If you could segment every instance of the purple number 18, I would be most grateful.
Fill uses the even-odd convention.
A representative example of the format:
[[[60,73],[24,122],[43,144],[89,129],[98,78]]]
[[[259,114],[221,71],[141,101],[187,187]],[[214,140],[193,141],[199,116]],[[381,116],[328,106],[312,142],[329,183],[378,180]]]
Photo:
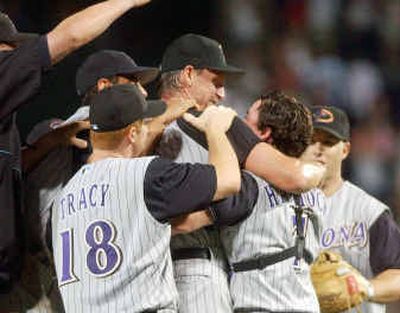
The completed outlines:
[[[86,243],[89,248],[86,257],[86,265],[90,273],[97,277],[104,277],[113,274],[118,268],[122,260],[122,255],[119,247],[113,243],[116,236],[115,226],[108,221],[102,220],[98,220],[91,223],[87,228],[85,234],[85,239]],[[61,273],[60,286],[77,281],[79,280],[74,273],[73,234],[73,230],[72,228],[60,233],[62,242],[62,256]]]

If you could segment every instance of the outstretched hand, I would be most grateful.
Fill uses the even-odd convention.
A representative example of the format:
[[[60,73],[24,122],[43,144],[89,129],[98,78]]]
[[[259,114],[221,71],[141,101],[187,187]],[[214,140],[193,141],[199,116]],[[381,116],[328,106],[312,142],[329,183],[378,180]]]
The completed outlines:
[[[87,141],[83,139],[77,138],[77,134],[82,131],[90,129],[90,125],[89,121],[77,121],[70,124],[57,128],[49,134],[54,136],[55,140],[59,142],[62,146],[74,146],[80,149],[85,149],[88,145]]]
[[[168,106],[166,112],[162,115],[163,121],[164,124],[167,125],[179,118],[191,108],[195,107],[196,106],[196,102],[192,99],[188,99],[180,97],[175,97],[177,98],[172,98],[166,101]]]

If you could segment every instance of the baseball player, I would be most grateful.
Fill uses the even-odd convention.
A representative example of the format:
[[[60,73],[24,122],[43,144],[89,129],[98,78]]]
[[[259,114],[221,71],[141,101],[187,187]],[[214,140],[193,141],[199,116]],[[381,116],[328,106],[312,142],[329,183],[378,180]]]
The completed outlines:
[[[317,189],[297,195],[281,191],[266,181],[243,171],[241,193],[212,206],[208,212],[198,212],[186,219],[186,228],[199,227],[199,220],[214,223],[219,226],[231,225],[223,228],[221,234],[224,247],[231,267],[230,290],[233,302],[234,312],[319,312],[319,304],[311,282],[308,266],[319,252],[319,239],[324,202],[324,195]],[[293,157],[299,157],[308,145],[312,135],[311,115],[308,109],[301,103],[279,92],[271,92],[255,102],[248,111],[246,121],[261,140],[270,142],[278,149]],[[218,212],[213,210],[219,206]]]
[[[43,160],[36,165],[32,162],[25,166],[28,173],[25,183],[25,189],[28,227],[29,232],[28,241],[30,261],[34,260],[40,274],[35,278],[39,280],[33,283],[26,279],[19,289],[19,296],[14,301],[16,306],[21,311],[23,307],[30,308],[28,312],[62,312],[63,310],[61,298],[55,280],[54,270],[52,264],[52,257],[46,253],[46,246],[51,246],[49,238],[51,208],[56,197],[63,187],[85,161],[90,151],[90,147],[86,149],[78,149],[70,145],[55,147]],[[73,127],[77,123],[81,123],[89,118],[89,104],[92,97],[105,88],[120,84],[129,83],[137,86],[143,95],[147,97],[147,92],[142,86],[155,79],[159,69],[137,65],[132,58],[123,52],[112,50],[101,50],[90,55],[79,68],[76,75],[76,89],[82,100],[82,106],[70,117],[64,121],[59,120],[51,122],[47,121],[38,124],[28,136],[27,141],[32,147],[39,141],[43,141],[46,137],[67,127]],[[80,137],[85,139],[76,139],[87,143],[87,133],[81,133]],[[47,310],[41,307],[43,302],[47,303]]]
[[[106,89],[92,99],[90,111],[90,135],[93,151],[88,161],[74,176],[63,189],[55,204],[52,219],[52,239],[58,280],[66,312],[177,312],[177,294],[173,278],[171,257],[169,252],[170,226],[167,222],[172,217],[207,207],[210,203],[240,190],[240,173],[236,156],[225,134],[233,119],[234,111],[224,108],[210,108],[199,118],[189,116],[189,120],[206,133],[210,152],[209,157],[210,165],[192,164],[181,164],[155,157],[139,157],[151,142],[147,132],[147,124],[165,111],[165,104],[160,101],[147,104],[137,88],[131,85],[118,85]]]
[[[227,276],[227,263],[221,248],[218,230],[211,226],[190,234],[174,236],[172,240],[171,247],[176,281],[180,297],[180,312],[228,312],[232,311]],[[161,72],[160,93],[163,100],[178,96],[187,99],[194,99],[196,103],[196,109],[200,111],[209,106],[214,105],[223,99],[225,95],[224,83],[226,77],[242,72],[238,69],[227,64],[220,44],[216,41],[206,37],[194,34],[187,34],[177,39],[170,44],[164,53],[161,66]],[[296,191],[310,188],[318,183],[322,174],[321,168],[308,164],[304,164],[297,159],[288,157],[268,144],[262,143],[253,133],[239,118],[235,119],[227,134],[236,150],[241,165],[272,182],[279,187],[288,191]],[[171,145],[169,138],[174,131],[181,134],[180,140],[177,141],[180,146],[177,154],[173,156],[177,162],[198,162],[205,163],[207,159],[207,147],[204,137],[193,129],[183,119],[179,119],[166,130],[162,142],[166,142],[169,149]]]
[[[0,290],[2,294],[10,292],[19,275],[22,258],[21,255],[22,239],[20,223],[22,212],[21,188],[22,186],[20,140],[16,122],[16,113],[19,108],[29,103],[40,90],[42,82],[43,73],[71,53],[94,39],[104,32],[115,20],[131,9],[147,4],[151,0],[107,0],[90,6],[65,19],[47,34],[40,36],[18,32],[15,26],[6,14],[0,13],[0,159],[0,171],[2,175],[0,182],[0,191],[2,204],[0,208],[0,269]],[[45,144],[40,148],[45,150],[49,147]]]
[[[231,312],[231,304],[227,279],[227,264],[219,239],[218,230],[211,227],[202,229],[194,233],[174,236],[171,241],[171,252],[174,263],[174,275],[179,294],[179,312],[183,313],[210,312]],[[224,98],[224,84],[225,76],[234,73],[241,73],[241,70],[226,64],[222,49],[219,43],[209,38],[193,34],[188,34],[178,38],[167,47],[162,59],[161,98],[166,100],[179,94],[184,97],[194,99],[199,110],[203,110],[212,104],[216,104]],[[175,162],[207,163],[208,151],[182,131],[181,121],[170,125],[163,137],[168,137],[172,130],[177,131],[181,134],[181,149],[175,158]],[[187,87],[182,84],[192,78]]]
[[[324,218],[325,222],[320,244],[322,249],[330,249],[340,253],[344,259],[360,271],[365,277],[369,279],[372,286],[369,291],[369,301],[362,304],[361,312],[368,313],[386,312],[386,307],[384,303],[400,300],[400,231],[393,219],[387,206],[358,187],[342,177],[342,164],[349,154],[350,150],[350,127],[348,118],[345,112],[338,108],[331,106],[312,107],[314,131],[312,143],[305,152],[304,158],[316,161],[326,166],[327,170],[320,187],[327,197],[327,211]]]

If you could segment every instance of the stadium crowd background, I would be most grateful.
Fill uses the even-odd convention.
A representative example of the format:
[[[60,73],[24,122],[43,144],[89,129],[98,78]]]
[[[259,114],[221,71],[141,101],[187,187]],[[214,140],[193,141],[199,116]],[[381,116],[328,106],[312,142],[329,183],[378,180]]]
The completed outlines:
[[[247,73],[242,79],[228,82],[226,103],[243,113],[245,108],[261,91],[273,88],[282,89],[301,98],[308,104],[331,104],[345,109],[352,118],[352,153],[346,169],[346,177],[358,184],[390,206],[399,222],[400,219],[400,179],[400,147],[398,134],[400,130],[400,48],[400,0],[307,0],[218,0],[153,0],[153,4],[132,12],[120,20],[104,35],[57,66],[47,77],[43,91],[35,101],[41,105],[33,112],[32,107],[19,113],[19,123],[23,139],[37,121],[53,117],[66,117],[76,109],[78,101],[74,89],[74,74],[78,66],[87,55],[100,48],[108,48],[124,50],[142,64],[155,66],[159,64],[162,51],[170,40],[183,33],[194,32],[216,38],[224,44],[229,58],[235,64],[245,69]],[[77,10],[96,1],[78,0],[5,0],[0,3],[0,9],[9,14],[21,31],[45,32],[65,17]],[[156,86],[151,86],[151,97],[156,97]]]

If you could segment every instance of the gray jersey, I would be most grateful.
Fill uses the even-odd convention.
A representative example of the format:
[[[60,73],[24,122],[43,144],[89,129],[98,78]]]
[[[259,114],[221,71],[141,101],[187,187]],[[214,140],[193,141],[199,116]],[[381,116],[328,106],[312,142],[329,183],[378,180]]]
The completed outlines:
[[[58,147],[50,152],[31,172],[29,172],[24,182],[25,205],[28,222],[29,220],[30,239],[36,246],[45,243],[45,231],[50,218],[52,205],[57,196],[61,191],[63,187],[74,174],[76,167],[72,147]],[[89,107],[85,106],[77,109],[78,110],[65,121],[55,119],[47,120],[37,124],[30,133],[27,138],[27,143],[31,144],[54,129],[77,121],[88,119],[89,113]]]
[[[146,206],[144,196],[144,178],[148,165],[153,157],[133,159],[107,159],[83,166],[68,183],[55,203],[52,219],[52,237],[57,276],[66,312],[142,312],[148,310],[159,310],[156,312],[176,312],[178,296],[173,278],[172,262],[169,250],[170,232],[170,225],[160,223],[151,215]]]
[[[360,271],[363,275],[369,279],[373,277],[373,275],[369,260],[370,254],[369,231],[370,227],[385,210],[389,210],[388,207],[353,184],[347,181],[345,181],[339,190],[333,195],[327,198],[327,212],[325,218],[325,225],[321,239],[321,247],[324,249],[330,249],[339,252],[343,257],[347,261]],[[385,312],[386,306],[381,304],[365,302],[362,306],[362,312],[367,313],[380,313]]]
[[[214,227],[207,227],[189,234],[179,235],[171,237],[171,249],[198,247],[210,248],[212,256],[211,261],[198,259],[180,260],[174,261],[175,276],[180,299],[180,313],[221,312],[231,312],[231,303],[228,284],[227,273],[227,262],[222,247],[218,229]],[[166,130],[165,136],[171,130],[179,131],[182,136],[182,146],[180,152],[175,160],[177,162],[183,162],[208,164],[208,151],[181,130],[177,122],[173,122]],[[197,281],[193,280],[195,276],[199,279]]]
[[[294,257],[271,265],[261,270],[254,270],[232,273],[230,288],[235,312],[266,312],[319,312],[319,304],[311,281],[308,264],[302,259],[298,262]],[[223,241],[229,260],[231,264],[281,252],[295,245],[296,231],[296,222],[293,196],[288,194],[284,196],[262,179],[255,177],[259,190],[258,199],[250,216],[245,220],[235,225],[223,229]],[[313,211],[314,218],[312,223],[310,215],[302,214],[302,223],[304,225],[305,245],[315,259],[319,251],[319,237],[321,229],[321,217],[323,213],[325,202],[323,193],[316,189],[309,192],[301,194],[302,203]]]
[[[36,286],[35,292],[31,292],[23,285],[20,286],[18,294],[20,298],[21,306],[31,302],[31,298],[35,300],[35,304],[30,306],[29,313],[57,312],[63,312],[62,302],[54,272],[55,271],[50,253],[46,248],[46,231],[49,225],[51,213],[51,209],[54,201],[61,191],[63,187],[73,175],[76,168],[73,149],[72,147],[58,147],[50,152],[26,177],[24,181],[24,185],[26,224],[26,228],[28,241],[27,245],[32,252],[36,254],[34,257],[37,261],[38,268],[36,281],[27,281],[28,286]],[[76,112],[65,121],[57,119],[46,120],[37,124],[31,131],[26,140],[28,144],[34,145],[35,141],[48,133],[57,127],[69,124],[76,121],[88,119],[89,113],[89,107],[79,107]],[[40,304],[48,302],[45,306]],[[20,312],[25,311],[21,309]]]

